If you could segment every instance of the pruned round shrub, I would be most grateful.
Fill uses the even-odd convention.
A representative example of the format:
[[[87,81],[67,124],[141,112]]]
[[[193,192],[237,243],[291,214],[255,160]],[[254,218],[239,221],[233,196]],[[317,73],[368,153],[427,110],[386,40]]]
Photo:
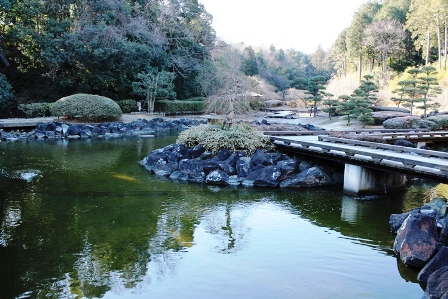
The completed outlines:
[[[382,125],[384,121],[385,121],[388,119],[400,117],[404,117],[409,116],[409,112],[407,113],[403,112],[399,112],[391,111],[383,110],[385,111],[380,111],[372,112],[372,116],[374,119],[374,125]]]
[[[405,116],[407,117],[402,117],[392,118],[387,120],[383,122],[383,127],[387,129],[401,129],[420,128],[424,127],[433,130],[437,129],[437,125],[434,121],[420,119],[419,117],[415,116]]]
[[[177,143],[180,143],[190,148],[195,146],[200,145],[209,151],[215,154],[221,149],[228,149],[233,152],[238,151],[244,151],[251,155],[256,149],[263,149],[270,151],[274,149],[274,145],[270,141],[269,137],[265,135],[261,132],[243,123],[237,123],[230,128],[224,129],[207,125],[201,125],[190,128],[180,133],[177,139]]]
[[[382,111],[397,112],[405,113],[409,114],[410,112],[410,110],[405,108],[399,107],[395,107],[377,106],[372,106],[371,108],[374,112],[378,111]]]
[[[118,119],[122,116],[122,112],[118,104],[109,98],[101,96],[88,94],[77,94],[61,98],[51,106],[53,115],[58,116],[65,116],[69,119],[75,119],[95,121],[113,120]]]
[[[383,137],[377,135],[365,134],[353,134],[349,132],[350,131],[344,132],[331,131],[327,133],[330,137],[343,138],[355,140],[365,141],[379,143],[386,143],[386,142]]]
[[[448,129],[448,115],[446,114],[436,114],[436,115],[426,118],[426,120],[436,123],[437,127],[437,129],[441,130],[445,130]]]

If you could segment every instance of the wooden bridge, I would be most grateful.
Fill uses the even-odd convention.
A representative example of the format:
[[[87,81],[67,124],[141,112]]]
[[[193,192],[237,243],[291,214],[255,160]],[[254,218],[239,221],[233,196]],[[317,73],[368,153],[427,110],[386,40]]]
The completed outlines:
[[[266,132],[279,150],[292,153],[317,157],[345,163],[346,169],[344,176],[344,186],[350,185],[355,179],[360,181],[355,183],[359,187],[344,187],[344,189],[350,188],[349,192],[356,193],[366,188],[371,190],[384,189],[387,183],[389,189],[394,187],[399,188],[404,184],[406,176],[419,177],[448,183],[448,153],[416,148],[405,147],[383,143],[371,142],[354,139],[328,136],[329,131],[303,131],[293,132]],[[440,140],[448,141],[448,132],[436,131],[432,132],[427,130],[422,131],[416,130],[359,130],[349,132],[341,131],[337,133],[358,134],[368,134],[368,136],[378,136],[385,139],[404,139],[416,142],[423,140],[428,141]],[[363,178],[348,177],[353,171],[352,166],[360,167],[361,171],[355,170],[355,176],[365,176]],[[366,183],[370,187],[365,187]],[[362,180],[371,180],[368,182]]]

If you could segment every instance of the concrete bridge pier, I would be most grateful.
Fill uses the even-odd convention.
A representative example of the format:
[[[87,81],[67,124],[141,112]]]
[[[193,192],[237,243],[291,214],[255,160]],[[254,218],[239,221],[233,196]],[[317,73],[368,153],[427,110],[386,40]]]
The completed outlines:
[[[390,191],[405,189],[406,176],[402,174],[381,171],[360,166],[348,164],[345,164],[344,179],[344,184],[343,188],[344,192],[357,195],[376,194],[385,194]]]

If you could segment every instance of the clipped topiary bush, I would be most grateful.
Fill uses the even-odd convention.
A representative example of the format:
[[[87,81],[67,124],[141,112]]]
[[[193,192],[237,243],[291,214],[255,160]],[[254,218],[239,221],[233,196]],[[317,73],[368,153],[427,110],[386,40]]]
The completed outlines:
[[[122,116],[122,112],[118,104],[109,98],[101,96],[88,94],[76,94],[62,98],[52,104],[52,113],[56,116],[65,116],[69,119],[76,119],[94,121],[114,120],[118,119]]]
[[[154,110],[158,112],[162,112],[166,114],[190,114],[201,113],[204,109],[204,100],[162,100],[160,101],[156,101]],[[198,99],[197,97],[193,99]]]
[[[51,116],[51,109],[52,103],[31,103],[29,104],[20,104],[18,108],[21,111],[25,114],[27,118],[38,117],[46,117]]]
[[[405,117],[401,117],[393,118],[387,120],[383,122],[383,127],[387,129],[404,129],[417,128],[426,127],[431,129],[432,130],[436,130],[438,126],[435,122],[428,120],[423,120],[416,116],[409,116]]]
[[[131,99],[126,99],[128,100],[119,100],[115,102],[119,105],[119,106],[122,112],[125,113],[137,112],[138,110],[137,102],[135,100]]]
[[[400,112],[388,111],[384,110],[386,111],[380,111],[372,112],[372,116],[374,120],[374,125],[382,125],[384,121],[385,121],[388,119],[400,117],[404,117],[409,116],[409,113]]]
[[[264,149],[268,151],[274,150],[274,146],[270,141],[269,137],[265,135],[261,132],[243,123],[238,123],[233,125],[230,129],[222,129],[222,128],[205,125],[201,125],[193,127],[180,133],[177,139],[177,143],[180,143],[189,148],[200,145],[209,151],[215,154],[221,149],[228,149],[233,152],[238,151],[244,151],[251,155],[256,149]]]
[[[448,115],[446,114],[436,114],[438,115],[431,116],[426,118],[426,120],[436,123],[437,127],[437,129],[441,130],[445,130],[448,129]]]

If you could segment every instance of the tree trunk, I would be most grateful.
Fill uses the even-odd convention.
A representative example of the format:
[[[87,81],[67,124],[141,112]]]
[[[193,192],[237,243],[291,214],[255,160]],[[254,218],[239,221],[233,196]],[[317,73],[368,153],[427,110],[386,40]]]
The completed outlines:
[[[154,113],[154,105],[157,93],[158,85],[159,74],[157,74],[155,78],[155,82],[152,94],[150,98],[151,98],[149,107],[148,107],[150,115]]]
[[[344,77],[346,77],[347,73],[347,63],[346,61],[347,59],[345,55],[344,58],[343,63]]]
[[[437,15],[437,30],[438,46],[438,55],[439,65],[439,69],[441,69],[441,39],[440,24],[439,15]]]
[[[359,59],[359,81],[363,80],[362,79],[362,55],[360,52]]]
[[[148,88],[146,97],[148,106],[147,109],[148,111],[146,112],[150,113],[150,106],[151,100],[150,89]]]
[[[447,61],[447,56],[448,48],[447,50],[448,44],[447,40],[448,34],[448,29],[447,22],[445,22],[444,39],[444,68],[446,71]]]
[[[428,25],[427,38],[427,42],[426,57],[425,66],[428,66],[429,64],[430,47],[430,32],[429,27]]]

